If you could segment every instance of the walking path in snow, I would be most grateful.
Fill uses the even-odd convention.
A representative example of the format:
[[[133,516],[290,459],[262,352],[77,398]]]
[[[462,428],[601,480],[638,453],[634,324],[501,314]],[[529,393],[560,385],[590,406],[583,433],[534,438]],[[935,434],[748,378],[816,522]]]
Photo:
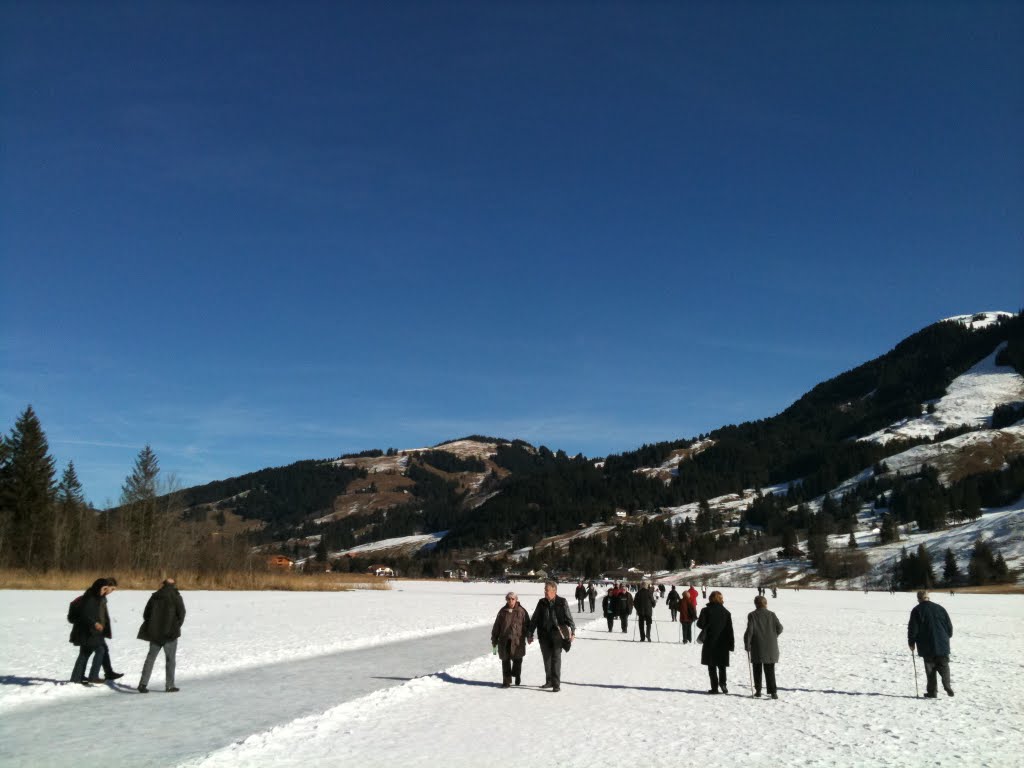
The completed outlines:
[[[221,748],[245,737],[424,675],[429,675],[478,655],[487,648],[487,630],[477,628],[241,671],[189,681],[187,668],[179,667],[177,677],[181,692],[169,695],[163,691],[163,656],[156,662],[149,695],[141,695],[128,685],[117,685],[118,696],[97,691],[97,701],[87,701],[80,697],[47,706],[6,713],[0,721],[0,765],[26,768],[80,766],[85,763],[110,766],[171,766]]]

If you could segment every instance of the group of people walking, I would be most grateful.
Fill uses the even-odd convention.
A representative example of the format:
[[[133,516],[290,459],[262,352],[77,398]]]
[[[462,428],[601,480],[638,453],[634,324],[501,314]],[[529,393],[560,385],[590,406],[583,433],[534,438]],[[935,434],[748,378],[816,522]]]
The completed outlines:
[[[562,651],[570,648],[575,635],[575,625],[565,599],[557,596],[557,583],[547,580],[544,595],[531,615],[519,603],[517,593],[509,592],[492,628],[491,643],[502,662],[503,688],[521,684],[522,660],[536,632],[540,642],[545,672],[545,688],[560,691]],[[712,590],[705,606],[697,613],[697,589],[693,585],[681,595],[673,585],[665,599],[674,623],[677,616],[683,627],[683,643],[693,642],[691,625],[695,622],[700,632],[695,641],[701,645],[701,664],[708,668],[709,695],[728,694],[728,666],[736,643],[731,614],[725,607],[722,591]],[[949,669],[949,642],[953,629],[947,611],[931,602],[927,591],[918,592],[918,604],[912,612],[908,626],[908,641],[912,654],[915,648],[924,661],[927,678],[926,698],[937,697],[937,678],[941,678],[946,694],[953,697]],[[775,670],[780,656],[778,640],[784,627],[775,613],[768,609],[768,599],[759,589],[754,601],[754,610],[749,613],[742,639],[751,669],[753,697],[761,698],[763,690],[771,699],[779,699]],[[617,618],[625,633],[629,614],[636,609],[642,641],[650,641],[651,618],[656,601],[652,585],[646,582],[637,589],[635,599],[624,585],[614,584],[601,603],[610,633]]]
[[[113,635],[107,599],[117,588],[117,581],[114,577],[99,578],[69,606],[68,620],[72,625],[69,641],[80,649],[69,680],[85,686],[114,681],[122,677],[124,673],[114,672],[107,642]],[[157,656],[163,651],[165,658],[165,691],[170,692],[180,691],[175,685],[175,666],[177,643],[186,614],[184,603],[173,578],[166,578],[158,590],[150,596],[143,613],[143,621],[136,638],[149,642],[149,649],[137,687],[138,693],[148,693],[148,685]],[[84,671],[91,655],[92,663],[87,677]],[[102,668],[104,678],[99,677]]]

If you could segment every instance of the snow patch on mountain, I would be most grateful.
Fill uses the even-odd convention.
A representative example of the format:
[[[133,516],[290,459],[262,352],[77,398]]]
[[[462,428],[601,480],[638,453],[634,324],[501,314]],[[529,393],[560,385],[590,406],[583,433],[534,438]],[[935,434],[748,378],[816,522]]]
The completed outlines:
[[[884,444],[897,439],[910,439],[933,438],[944,430],[963,425],[979,428],[990,426],[992,413],[996,406],[1024,401],[1024,378],[1011,367],[998,365],[995,361],[998,354],[1006,346],[1004,342],[991,354],[951,382],[943,397],[925,406],[933,406],[930,413],[924,413],[918,417],[903,420],[872,434],[859,439]]]

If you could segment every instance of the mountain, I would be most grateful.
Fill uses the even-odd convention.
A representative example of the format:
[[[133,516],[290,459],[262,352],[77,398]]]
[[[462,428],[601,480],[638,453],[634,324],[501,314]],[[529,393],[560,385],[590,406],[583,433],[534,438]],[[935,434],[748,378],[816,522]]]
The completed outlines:
[[[191,518],[207,517],[213,509],[258,523],[257,543],[283,549],[302,559],[319,549],[321,559],[358,565],[368,556],[397,565],[401,571],[437,574],[459,562],[467,571],[495,575],[508,568],[541,566],[591,576],[618,566],[668,572],[690,563],[760,557],[762,562],[787,542],[790,549],[811,551],[812,568],[798,567],[801,576],[843,580],[828,556],[837,534],[868,545],[884,523],[904,535],[976,520],[983,507],[1008,510],[1024,492],[1024,314],[981,313],[946,319],[913,334],[884,355],[818,385],[777,416],[720,428],[706,435],[646,446],[597,461],[521,441],[475,435],[426,448],[366,452],[325,460],[310,460],[185,490]],[[1003,532],[1019,531],[1021,517],[1009,514],[1010,522],[991,535],[1002,544]],[[1011,545],[1006,556],[1016,569],[1022,556]],[[846,571],[865,569],[864,561]]]

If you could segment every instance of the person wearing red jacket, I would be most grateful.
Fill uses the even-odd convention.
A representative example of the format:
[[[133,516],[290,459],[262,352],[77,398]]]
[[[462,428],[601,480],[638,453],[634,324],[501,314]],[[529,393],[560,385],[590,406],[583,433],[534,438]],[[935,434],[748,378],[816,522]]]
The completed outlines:
[[[689,588],[685,594],[689,600],[694,609],[698,608],[697,607],[697,603],[698,593],[694,585],[691,584]]]

